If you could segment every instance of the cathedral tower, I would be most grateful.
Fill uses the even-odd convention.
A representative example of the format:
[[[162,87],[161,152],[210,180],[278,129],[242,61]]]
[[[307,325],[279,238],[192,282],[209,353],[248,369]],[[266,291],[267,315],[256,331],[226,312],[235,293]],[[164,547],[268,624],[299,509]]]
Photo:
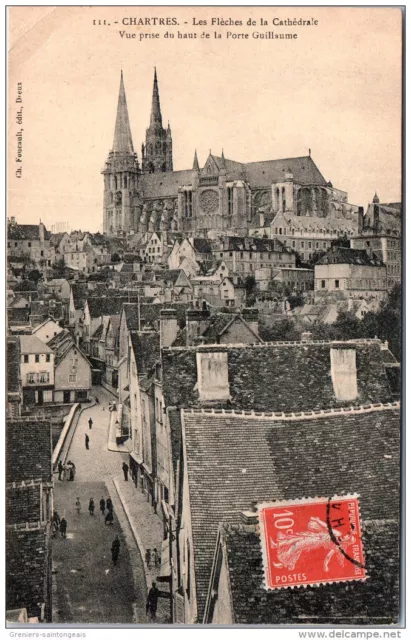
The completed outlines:
[[[135,228],[136,209],[134,200],[137,196],[137,184],[139,169],[137,155],[134,151],[129,119],[122,70],[121,72],[120,85],[113,146],[102,172],[104,176],[104,208],[103,233],[110,234],[126,233]]]
[[[150,125],[146,132],[146,143],[142,145],[142,167],[144,172],[149,173],[173,171],[172,146],[172,139],[170,125],[165,129],[163,129],[156,69],[154,71],[154,78],[151,115],[150,120]]]

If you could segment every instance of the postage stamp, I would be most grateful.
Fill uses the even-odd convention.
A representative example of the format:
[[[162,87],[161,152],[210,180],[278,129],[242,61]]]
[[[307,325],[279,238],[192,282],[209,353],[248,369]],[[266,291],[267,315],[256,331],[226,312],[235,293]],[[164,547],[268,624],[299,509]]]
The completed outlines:
[[[367,579],[361,535],[359,496],[355,494],[347,496],[334,496],[330,498],[317,498],[265,503],[258,505],[262,549],[265,575],[265,587],[270,590],[274,589]]]

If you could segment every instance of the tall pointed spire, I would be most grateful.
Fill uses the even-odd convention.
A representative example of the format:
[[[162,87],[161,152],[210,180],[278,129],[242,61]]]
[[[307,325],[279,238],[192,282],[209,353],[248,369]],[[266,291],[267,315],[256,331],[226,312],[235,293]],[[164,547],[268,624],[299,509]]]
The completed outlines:
[[[113,152],[121,152],[134,153],[132,138],[129,119],[126,98],[123,76],[123,71],[121,71],[121,76],[117,112],[113,145]]]
[[[160,103],[158,85],[157,77],[156,68],[154,68],[154,78],[152,100],[152,106],[150,122],[150,127],[158,123],[162,128],[162,116],[161,114]]]
[[[195,152],[193,164],[193,170],[198,171],[200,171],[200,169],[197,155],[197,151],[195,149]]]

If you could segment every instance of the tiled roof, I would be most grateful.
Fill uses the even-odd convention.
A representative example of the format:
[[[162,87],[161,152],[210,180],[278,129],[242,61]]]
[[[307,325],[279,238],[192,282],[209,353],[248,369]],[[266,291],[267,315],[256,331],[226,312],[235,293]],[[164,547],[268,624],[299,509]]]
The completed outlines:
[[[19,342],[18,338],[7,338],[7,393],[18,393],[20,390],[20,357]]]
[[[55,368],[62,361],[66,354],[71,348],[75,343],[73,335],[66,329],[63,329],[60,333],[53,337],[47,344],[51,348],[55,354]]]
[[[282,420],[263,415],[238,415],[234,413],[200,412],[181,412],[185,446],[185,463],[188,475],[197,599],[199,620],[203,615],[219,524],[223,521],[236,521],[239,512],[251,509],[252,503],[306,497],[341,495],[356,492],[361,495],[361,515],[364,520],[399,519],[399,496],[400,412],[398,407],[391,406],[386,409],[362,410],[348,414],[335,412],[327,416],[290,420]]]
[[[207,339],[209,343],[217,344],[220,338],[229,328],[234,322],[244,323],[247,327],[251,331],[246,322],[242,317],[241,314],[233,314],[217,313],[210,319],[210,323],[201,335]],[[255,340],[257,342],[263,342],[256,335]]]
[[[32,479],[41,479],[47,482],[52,481],[52,475],[51,458],[52,454],[51,425],[49,421],[39,421],[35,419],[23,419],[19,420],[9,420],[7,424],[6,447],[6,483],[13,482],[28,481]]]
[[[232,408],[266,411],[306,411],[346,405],[335,397],[330,372],[330,348],[339,344],[356,348],[358,398],[354,404],[365,404],[391,401],[392,397],[382,359],[379,341],[353,341],[349,343],[322,342],[318,343],[268,343],[257,345],[219,345],[218,350],[227,351],[228,367],[228,377],[231,401],[222,405]],[[196,351],[210,351],[211,347],[174,347],[162,350],[163,374],[163,390],[166,406],[192,407],[200,405],[197,384]]]
[[[161,281],[165,283],[170,282],[175,285],[175,284],[181,273],[181,269],[169,269],[158,272],[157,271],[155,275],[156,277],[156,282]]]
[[[399,580],[398,569],[399,525],[388,520],[365,524],[363,538],[364,547],[366,551],[368,581],[327,584],[301,589],[268,591],[263,588],[264,572],[262,559],[260,537],[252,527],[237,525],[227,525],[221,527],[223,542],[226,552],[233,619],[234,624],[298,624],[361,625],[365,623],[371,625],[392,624],[398,622],[399,604]]]
[[[10,486],[6,488],[6,521],[8,525],[30,522],[38,522],[41,518],[40,493],[38,484],[18,485],[16,487]]]
[[[47,535],[44,527],[33,530],[29,529],[7,530],[6,541],[7,574],[6,581],[6,609],[26,608],[29,617],[41,617],[41,605],[46,599],[45,585],[48,577],[48,568],[49,552],[47,552]]]
[[[22,354],[39,354],[52,353],[52,350],[43,342],[39,338],[34,335],[21,335],[20,338],[20,348]]]
[[[144,195],[145,198],[154,198],[177,197],[179,187],[193,184],[194,177],[197,177],[197,172],[192,170],[184,170],[178,171],[160,173],[146,174],[142,175],[142,180]]]
[[[378,267],[383,266],[383,262],[374,254],[371,258],[365,249],[354,249],[343,247],[334,247],[323,256],[323,257],[318,260],[317,265],[332,264],[348,264],[364,266],[376,266]]]

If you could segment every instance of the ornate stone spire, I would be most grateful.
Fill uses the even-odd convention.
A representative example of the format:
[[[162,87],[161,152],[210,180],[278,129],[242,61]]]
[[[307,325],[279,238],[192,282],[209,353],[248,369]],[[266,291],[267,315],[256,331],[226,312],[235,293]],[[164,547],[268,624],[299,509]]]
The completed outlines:
[[[113,146],[113,151],[116,152],[134,153],[132,138],[129,119],[126,98],[123,76],[123,71],[121,71],[120,87],[119,94]]]
[[[198,171],[200,171],[200,169],[197,155],[197,151],[195,149],[195,152],[193,164],[193,170]]]
[[[373,203],[376,204],[380,202],[379,198],[376,192],[375,193],[373,200]]]
[[[150,127],[157,124],[162,128],[162,118],[160,104],[158,85],[156,69],[155,67],[154,72],[154,78],[152,100],[152,105],[150,123]]]

